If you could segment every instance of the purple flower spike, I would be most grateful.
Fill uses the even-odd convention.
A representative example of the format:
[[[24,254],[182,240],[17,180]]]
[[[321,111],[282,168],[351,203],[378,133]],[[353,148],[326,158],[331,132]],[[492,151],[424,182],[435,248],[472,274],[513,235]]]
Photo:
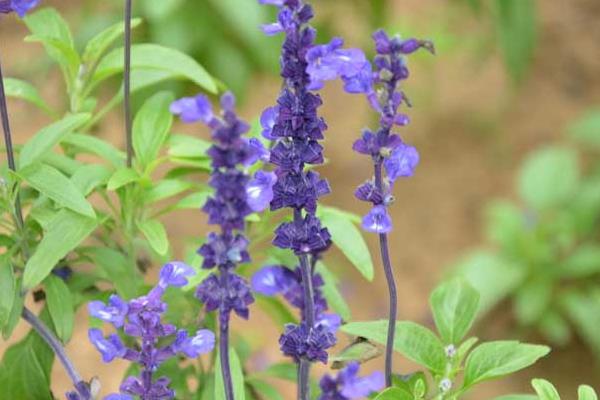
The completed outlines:
[[[103,361],[107,364],[116,358],[122,357],[126,354],[126,350],[118,335],[114,334],[110,335],[108,338],[104,338],[101,330],[95,328],[88,331],[88,336],[90,341],[97,349],[101,353]]]
[[[251,286],[254,291],[267,296],[273,296],[284,292],[292,285],[297,282],[296,281],[294,274],[287,268],[280,266],[275,266],[265,266],[253,274],[251,281]]]
[[[275,173],[258,170],[255,174],[253,179],[246,186],[247,203],[253,211],[258,212],[265,210],[268,207],[272,200],[274,195],[273,191],[273,187],[277,180]]]
[[[188,282],[188,277],[195,275],[194,269],[190,266],[182,262],[177,261],[173,261],[164,265],[160,272],[159,287],[165,288],[168,286],[180,287],[185,286]]]
[[[88,310],[90,315],[106,322],[112,323],[117,329],[123,326],[125,317],[128,311],[128,305],[118,295],[111,295],[107,305],[100,301],[93,301],[88,304]]]
[[[328,358],[327,349],[331,347],[335,344],[335,337],[328,328],[322,325],[317,325],[312,329],[308,330],[304,324],[299,325],[291,324],[287,324],[284,332],[281,336],[279,341],[282,352],[286,355],[291,357],[298,362],[301,358],[305,358],[312,362],[320,361],[326,365]]]
[[[35,7],[39,4],[39,0],[0,0],[0,13],[7,14],[13,12],[17,13],[20,18],[25,17],[26,13]]]
[[[336,378],[329,375],[325,375],[320,382],[322,393],[318,400],[349,400],[365,398],[372,393],[380,390],[385,386],[384,377],[382,373],[378,371],[364,377],[359,377],[358,372],[360,367],[357,362],[353,362],[339,372]]]
[[[393,182],[400,177],[410,177],[414,175],[415,169],[419,162],[420,158],[419,154],[415,147],[402,143],[393,150],[389,158],[384,161],[384,165],[389,179]]]
[[[184,353],[188,358],[197,358],[199,355],[207,353],[213,350],[215,343],[215,337],[214,333],[208,330],[198,330],[195,336],[190,338],[185,330],[178,331],[177,341],[173,344],[176,351]]]
[[[179,115],[182,121],[186,123],[191,123],[200,121],[206,124],[209,124],[213,118],[212,107],[207,97],[203,95],[198,95],[195,97],[186,97],[173,102],[170,107],[170,111],[172,114]]]
[[[362,227],[367,231],[375,233],[389,233],[392,229],[392,222],[391,218],[387,212],[386,207],[382,205],[377,205],[363,218],[362,223]]]

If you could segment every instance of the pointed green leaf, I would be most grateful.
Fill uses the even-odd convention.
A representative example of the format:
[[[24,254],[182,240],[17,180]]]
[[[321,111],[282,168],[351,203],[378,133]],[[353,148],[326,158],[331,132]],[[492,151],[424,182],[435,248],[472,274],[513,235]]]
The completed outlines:
[[[574,123],[568,127],[567,131],[571,137],[577,140],[583,144],[598,147],[600,147],[600,109],[596,108],[589,110]]]
[[[265,400],[284,400],[284,398],[275,387],[266,381],[258,378],[254,378],[252,379],[248,379],[248,384],[258,393],[260,393],[261,397]]]
[[[115,171],[108,181],[107,188],[109,191],[113,191],[122,187],[132,182],[138,181],[140,178],[139,174],[132,168],[127,168],[123,167]]]
[[[131,299],[138,295],[138,282],[140,282],[140,278],[137,273],[136,266],[121,253],[115,250],[105,247],[91,247],[84,250],[91,255],[95,265],[98,266],[109,282],[113,284],[118,294],[125,299]]]
[[[464,381],[463,386],[467,388],[482,381],[501,377],[528,367],[535,363],[538,359],[548,354],[550,350],[548,347],[544,346],[521,343],[517,341],[496,341],[481,344],[470,353],[466,361]]]
[[[73,331],[74,321],[74,309],[73,298],[69,289],[62,279],[53,275],[49,275],[44,281],[44,286],[46,294],[46,303],[56,331],[57,335],[63,343],[67,343],[70,339]]]
[[[95,213],[93,208],[76,186],[66,177],[60,172],[49,165],[36,163],[29,166],[18,171],[17,175],[42,194],[53,200],[60,206],[65,207],[82,215],[95,218]]]
[[[85,153],[97,155],[101,158],[110,162],[113,166],[120,167],[124,165],[126,157],[125,153],[119,150],[109,143],[103,140],[88,134],[76,134],[74,133],[64,138],[63,142],[72,146]]]
[[[415,400],[412,394],[406,390],[402,388],[391,387],[386,389],[378,395],[374,397],[374,400]]]
[[[475,319],[478,310],[479,300],[479,293],[468,283],[460,279],[454,279],[441,285],[434,291],[430,297],[430,303],[436,325],[442,339],[448,344],[456,344],[460,343],[471,327]]]
[[[324,207],[320,207],[318,213],[322,223],[331,233],[333,242],[356,268],[368,281],[372,281],[374,273],[374,268],[369,249],[363,237],[361,232],[347,215],[332,208]]]
[[[155,220],[146,220],[138,224],[139,229],[140,229],[148,241],[151,247],[160,255],[164,255],[168,252],[169,244],[166,231],[163,225],[159,221]]]
[[[95,164],[90,164],[79,168],[71,178],[71,180],[74,184],[84,196],[87,196],[99,186],[104,185],[108,180],[111,175],[111,171],[107,168],[101,165]]]
[[[107,28],[89,40],[84,50],[82,58],[83,63],[91,65],[99,60],[105,53],[124,33],[124,26],[123,22],[119,22]],[[142,20],[139,18],[133,18],[131,21],[131,28],[134,29],[141,24]]]
[[[7,97],[17,98],[28,102],[36,106],[51,115],[54,113],[41,96],[36,88],[28,82],[13,78],[4,78],[5,92]]]
[[[0,329],[3,329],[7,323],[12,310],[15,298],[16,286],[16,280],[12,266],[8,261],[8,257],[2,256],[0,259]]]
[[[60,143],[63,138],[90,119],[90,114],[78,114],[70,115],[42,129],[26,142],[21,151],[19,157],[19,167],[23,168],[37,161],[39,161],[51,151],[53,147]]]
[[[72,250],[76,247],[88,236],[93,232],[97,225],[97,220],[86,217],[68,210],[62,210],[55,215],[50,223],[35,251],[26,264],[23,281],[23,285],[26,289],[30,289],[37,285],[48,276],[55,265]]]
[[[540,400],[560,400],[559,394],[554,386],[549,382],[545,380],[541,379],[532,379],[532,385],[537,393]]]
[[[593,388],[587,385],[582,385],[578,387],[578,400],[598,400],[597,394]]]
[[[133,146],[135,153],[137,159],[144,169],[153,161],[156,159],[162,146],[166,139],[171,127],[173,120],[173,116],[169,110],[169,106],[173,102],[174,98],[172,94],[168,92],[160,92],[147,100],[138,112],[133,123]]]

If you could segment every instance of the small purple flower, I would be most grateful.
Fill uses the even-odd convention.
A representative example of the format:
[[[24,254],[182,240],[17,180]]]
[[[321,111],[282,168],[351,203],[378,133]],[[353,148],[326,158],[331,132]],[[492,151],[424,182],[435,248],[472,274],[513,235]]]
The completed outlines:
[[[368,396],[372,393],[381,390],[385,385],[384,377],[381,372],[377,371],[367,376],[359,377],[358,373],[360,366],[358,362],[353,362],[339,372],[336,378],[326,374],[320,381],[320,385],[322,393],[318,400],[351,400],[363,398]]]
[[[101,330],[95,328],[88,330],[88,336],[90,341],[97,349],[101,353],[103,361],[107,364],[116,358],[121,357],[125,355],[126,349],[118,335],[112,334],[106,338],[104,336]]]
[[[173,346],[175,351],[180,352],[191,358],[196,358],[201,354],[209,353],[214,348],[215,342],[215,336],[213,332],[208,330],[198,330],[195,336],[189,338],[187,331],[181,330],[177,333],[177,337]]]
[[[363,218],[362,223],[362,227],[367,231],[375,233],[389,233],[392,229],[392,221],[384,205],[377,205]]]
[[[273,199],[274,194],[273,191],[273,187],[278,178],[274,172],[267,172],[260,170],[255,173],[254,178],[246,186],[247,203],[252,210],[256,212],[260,212],[266,209]]]
[[[415,169],[418,164],[420,159],[419,154],[415,147],[402,143],[395,148],[390,155],[384,162],[384,166],[386,170],[388,178],[393,182],[400,177],[409,177],[413,176]]]
[[[147,399],[166,400],[175,398],[175,392],[169,388],[170,379],[163,377],[156,379],[154,382],[150,381],[149,383],[146,377],[150,374],[142,372],[142,379],[131,376],[125,379],[120,388],[121,391],[134,396],[138,396],[143,399]]]
[[[273,296],[286,292],[292,285],[297,284],[296,277],[292,271],[285,267],[277,265],[269,265],[262,268],[253,274],[251,281],[252,289],[257,292],[266,296]]]
[[[342,317],[337,314],[321,314],[315,325],[323,326],[330,330],[334,335],[338,331],[342,324]]]
[[[180,287],[185,286],[188,282],[188,277],[195,275],[194,269],[190,266],[182,262],[176,261],[168,263],[161,269],[160,273],[159,286],[165,289],[167,286]]]
[[[24,18],[27,12],[34,8],[39,4],[39,0],[0,0],[0,13],[9,14],[7,13],[13,12],[17,13],[20,18]]]
[[[352,75],[342,76],[342,79],[344,83],[344,90],[349,93],[359,94],[360,93],[368,94],[373,92],[374,79],[373,74],[372,67],[370,62],[366,61],[358,72]]]
[[[221,311],[221,316],[226,315],[233,311],[242,318],[248,319],[249,315],[249,310],[248,306],[254,302],[254,300],[248,284],[241,276],[231,273],[222,274],[219,276],[212,274],[201,283],[197,288],[196,293],[196,297],[204,303],[207,312],[213,311],[217,309]]]
[[[208,98],[204,95],[198,95],[194,97],[186,97],[173,102],[170,107],[170,111],[172,114],[179,115],[182,121],[186,123],[191,123],[199,121],[209,124],[213,118],[212,107]]]
[[[259,3],[263,5],[274,5],[280,7],[284,6],[285,0],[259,0]]]
[[[331,245],[331,236],[328,230],[322,227],[319,219],[311,214],[307,214],[303,220],[289,222],[281,225],[276,229],[273,244],[284,249],[288,248],[293,250],[298,255],[302,254],[317,253],[324,251]]]
[[[274,106],[275,107],[269,107],[264,110],[261,115],[260,120],[262,131],[261,133],[263,137],[269,140],[273,140],[272,131],[276,121],[278,114],[278,107]]]
[[[233,236],[230,234],[217,234],[212,232],[209,233],[207,242],[201,246],[197,253],[204,257],[202,268],[209,269],[215,267],[234,268],[237,264],[250,262],[250,257],[247,251],[249,242],[244,236],[240,234]]]
[[[341,38],[333,38],[329,44],[314,46],[307,52],[306,59],[308,63],[306,71],[310,77],[311,81],[307,88],[310,90],[317,90],[322,88],[325,81],[337,79],[339,77],[344,77],[348,79],[360,74],[367,62],[366,57],[362,51],[358,49],[342,49],[343,41]]]
[[[251,153],[249,157],[243,163],[244,166],[248,167],[260,160],[264,162],[268,162],[270,158],[270,153],[268,149],[266,149],[262,142],[256,138],[250,138],[248,142]]]
[[[125,394],[109,394],[109,395],[104,397],[104,400],[134,400],[132,396]]]
[[[326,327],[322,325],[316,325],[313,329],[309,329],[303,324],[299,325],[289,324],[285,326],[285,331],[281,336],[279,341],[282,352],[286,355],[292,357],[297,363],[301,358],[305,358],[312,362],[320,361],[326,365],[328,358],[327,350],[335,344],[336,340],[334,334]]]
[[[119,328],[123,326],[126,315],[128,311],[128,306],[126,302],[121,299],[118,295],[113,294],[109,298],[108,305],[106,305],[100,301],[93,301],[88,304],[88,310],[90,315],[106,322],[112,323],[115,327]]]

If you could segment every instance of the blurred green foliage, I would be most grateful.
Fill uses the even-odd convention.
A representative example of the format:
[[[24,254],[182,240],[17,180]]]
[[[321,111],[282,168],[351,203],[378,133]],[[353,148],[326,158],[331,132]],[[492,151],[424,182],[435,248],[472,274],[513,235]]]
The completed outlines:
[[[600,321],[600,163],[598,157],[600,153],[600,109],[588,112],[569,127],[562,143],[538,149],[527,157],[517,177],[516,186],[520,199],[518,204],[504,200],[494,201],[487,207],[485,232],[491,245],[489,250],[476,250],[456,267],[482,294],[482,307],[484,312],[490,310],[506,299],[510,300],[515,320],[519,326],[538,329],[553,345],[569,344],[574,332],[600,357],[600,336],[596,333]]]

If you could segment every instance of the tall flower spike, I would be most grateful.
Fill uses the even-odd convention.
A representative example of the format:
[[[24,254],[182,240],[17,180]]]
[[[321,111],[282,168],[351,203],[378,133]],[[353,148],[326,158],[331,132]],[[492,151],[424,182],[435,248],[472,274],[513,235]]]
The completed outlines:
[[[159,283],[148,294],[126,302],[116,295],[111,296],[107,304],[97,301],[88,304],[90,315],[113,325],[115,329],[123,328],[124,334],[136,341],[137,345],[133,347],[127,347],[116,333],[111,334],[106,338],[100,329],[89,329],[88,336],[90,341],[100,353],[104,362],[110,362],[119,357],[141,365],[140,377],[131,376],[124,380],[120,388],[121,393],[108,396],[104,399],[122,400],[133,399],[135,395],[143,399],[175,399],[175,392],[169,388],[169,380],[165,377],[154,378],[154,374],[158,366],[168,359],[179,355],[194,358],[213,350],[215,341],[214,334],[208,330],[199,330],[190,338],[187,331],[162,322],[162,315],[166,310],[166,305],[161,299],[167,287],[181,287],[188,283],[187,278],[194,274],[194,270],[182,262],[171,262],[161,268]],[[79,399],[72,392],[69,400]],[[170,342],[165,343],[166,338],[171,338]]]
[[[309,52],[309,72],[312,82],[322,85],[323,81],[339,78],[344,82],[346,91],[350,93],[364,93],[371,107],[378,112],[380,125],[377,131],[365,130],[360,139],[355,141],[353,148],[357,153],[370,156],[374,164],[374,177],[357,188],[355,196],[360,200],[372,203],[373,209],[363,218],[362,225],[365,230],[379,234],[381,255],[389,291],[390,301],[385,374],[387,387],[391,385],[392,371],[392,357],[397,309],[397,294],[387,241],[387,235],[392,229],[392,221],[386,209],[393,201],[391,190],[395,181],[399,178],[412,176],[419,161],[419,154],[415,148],[402,142],[399,136],[391,131],[396,126],[406,126],[409,122],[408,116],[399,112],[402,103],[410,105],[400,85],[409,75],[404,56],[423,48],[434,54],[433,44],[429,41],[414,39],[403,40],[399,37],[390,38],[384,31],[380,30],[372,34],[377,54],[372,63],[366,59],[361,51],[356,49],[341,49],[341,39],[334,39],[330,44],[313,47]]]
[[[220,226],[220,233],[210,232],[207,239],[197,252],[203,257],[202,267],[208,269],[216,268],[217,272],[211,274],[197,287],[196,296],[204,305],[207,312],[218,311],[220,330],[220,355],[225,393],[227,400],[233,400],[234,396],[232,379],[229,364],[229,320],[232,312],[245,319],[249,317],[249,306],[254,300],[249,286],[245,279],[233,272],[238,265],[251,261],[247,249],[249,242],[243,233],[245,226],[245,218],[254,211],[262,210],[272,196],[272,188],[275,178],[272,174],[257,172],[252,182],[244,169],[261,159],[263,160],[270,155],[258,139],[247,140],[244,136],[249,130],[249,125],[239,119],[235,113],[235,99],[231,93],[225,93],[221,99],[222,112],[220,116],[215,115],[207,97],[200,95],[175,101],[171,106],[171,112],[179,115],[184,122],[202,122],[211,128],[213,143],[207,154],[212,158],[212,170],[210,183],[215,193],[208,199],[203,208],[208,217],[209,223]],[[267,115],[264,124],[269,124]]]
[[[341,43],[337,42],[308,54],[314,42],[316,31],[308,24],[313,16],[313,9],[304,0],[258,0],[263,4],[279,6],[278,21],[262,28],[267,35],[285,33],[280,62],[284,84],[275,106],[266,109],[261,118],[263,136],[272,140],[270,161],[275,167],[276,181],[272,187],[271,211],[288,207],[293,213],[293,220],[282,224],[277,228],[273,242],[276,247],[293,250],[299,259],[297,281],[293,284],[294,290],[286,289],[286,297],[293,293],[301,295],[297,307],[301,308],[302,317],[300,325],[287,325],[280,339],[281,351],[292,358],[299,364],[298,383],[298,399],[305,400],[310,398],[309,380],[310,364],[316,361],[327,362],[327,349],[335,344],[335,338],[330,325],[321,324],[321,307],[315,285],[314,265],[320,256],[331,244],[330,234],[315,214],[319,197],[328,194],[330,190],[328,183],[316,171],[304,169],[308,165],[317,165],[324,162],[323,148],[319,143],[327,126],[317,112],[322,103],[321,98],[310,91],[319,89],[340,67],[340,59],[353,58],[354,54],[341,49]],[[275,275],[266,274],[255,276],[255,289],[274,293],[278,292],[276,271]],[[270,188],[264,189],[257,179],[249,188],[249,193],[256,193],[256,197],[261,199],[257,206],[263,206],[266,199],[271,196]],[[309,59],[328,69],[313,77],[309,75]],[[344,64],[349,74],[357,73],[351,66]]]

